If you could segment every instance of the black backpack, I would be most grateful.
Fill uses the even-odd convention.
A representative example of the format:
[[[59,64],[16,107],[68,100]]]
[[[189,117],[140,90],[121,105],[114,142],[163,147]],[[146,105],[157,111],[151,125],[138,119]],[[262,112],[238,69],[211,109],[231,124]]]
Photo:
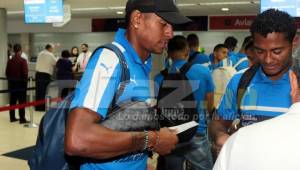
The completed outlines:
[[[175,73],[169,73],[168,68],[160,72],[163,77],[163,79],[159,89],[157,100],[157,113],[159,117],[159,122],[161,127],[169,127],[178,125],[192,121],[199,122],[199,115],[197,111],[197,103],[195,99],[191,85],[188,79],[185,75],[190,68],[194,64],[188,62],[182,66],[182,68]],[[180,143],[187,142],[194,136],[197,130],[197,126],[183,132],[178,135],[179,141]]]
[[[71,101],[73,97],[73,93],[71,93],[61,102],[60,102],[56,108],[52,108],[46,112],[42,119],[40,123],[39,129],[38,136],[34,149],[32,157],[29,159],[28,163],[31,170],[61,170],[78,169],[83,160],[85,159],[77,157],[70,157],[64,154],[64,139],[66,122],[68,115]],[[124,57],[122,53],[115,45],[111,44],[107,44],[97,48],[92,55],[100,48],[104,48],[109,49],[115,52],[119,59],[122,68],[121,81],[121,86],[126,84],[127,81],[129,81],[129,71],[126,64]],[[124,88],[119,88],[114,97],[111,106],[115,104],[115,102],[121,94]]]

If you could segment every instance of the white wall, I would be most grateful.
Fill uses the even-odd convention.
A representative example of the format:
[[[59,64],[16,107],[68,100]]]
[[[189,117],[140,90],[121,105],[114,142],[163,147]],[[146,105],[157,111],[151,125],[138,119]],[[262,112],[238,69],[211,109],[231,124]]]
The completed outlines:
[[[53,27],[52,24],[25,24],[23,20],[18,20],[12,19],[8,20],[7,25],[8,34],[9,33],[43,33],[56,32],[54,33],[61,32],[91,32],[91,19],[89,18],[73,18],[70,22],[65,25],[64,27],[60,28]]]

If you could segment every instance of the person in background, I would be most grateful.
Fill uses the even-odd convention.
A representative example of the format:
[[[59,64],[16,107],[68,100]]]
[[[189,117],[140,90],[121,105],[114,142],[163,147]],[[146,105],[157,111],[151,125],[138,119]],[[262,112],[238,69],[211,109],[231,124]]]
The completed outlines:
[[[36,100],[44,100],[46,95],[47,87],[51,81],[51,76],[53,75],[55,64],[56,66],[57,59],[53,53],[54,49],[53,45],[49,44],[48,43],[45,47],[45,50],[44,50],[38,54],[37,58],[36,67],[36,76],[35,74],[36,82]],[[42,104],[35,107],[36,111],[45,111],[45,104]]]
[[[73,66],[75,66],[79,55],[79,51],[78,47],[74,46],[73,46],[70,51],[70,55],[69,59],[72,63]]]
[[[228,60],[228,49],[226,45],[224,44],[219,44],[215,46],[213,52],[213,61],[211,65],[211,69],[213,70],[218,68],[221,67],[230,67],[232,66],[232,62],[229,58]]]
[[[67,96],[70,90],[70,88],[67,88],[66,85],[68,84],[67,80],[72,80],[73,76],[72,77],[73,67],[71,61],[69,60],[70,54],[71,53],[67,50],[63,50],[61,54],[61,58],[57,61],[56,66],[56,71],[57,69],[56,76],[56,77],[59,83],[58,83],[60,91],[60,97],[64,98],[65,97]]]
[[[193,64],[187,72],[186,77],[190,82],[194,96],[197,103],[197,111],[199,115],[199,126],[196,134],[190,142],[188,147],[183,146],[184,149],[180,149],[165,156],[164,157],[160,156],[158,163],[159,170],[163,169],[166,170],[183,170],[184,160],[188,160],[192,167],[196,169],[207,170],[211,170],[213,165],[209,142],[208,141],[206,131],[207,128],[206,111],[211,112],[213,105],[213,98],[214,86],[213,81],[208,68],[203,66],[199,64]],[[189,55],[189,51],[188,42],[186,38],[182,36],[177,35],[170,40],[168,44],[168,55],[173,61],[171,66],[169,69],[169,73],[174,73],[182,68],[187,62]],[[162,74],[155,75],[155,95],[158,96],[158,92],[164,78]],[[189,95],[188,93],[183,96]]]
[[[77,66],[78,72],[84,72],[84,71],[89,60],[92,53],[89,51],[89,47],[88,44],[84,43],[82,44],[81,45],[81,52],[78,57],[77,62]]]
[[[187,39],[190,51],[189,53],[189,57],[188,61],[191,61],[189,62],[200,64],[210,69],[211,65],[211,63],[208,56],[204,54],[199,52],[200,44],[198,36],[195,34],[189,34],[187,37]]]
[[[238,56],[236,52],[235,54],[235,50],[237,47],[238,40],[234,37],[232,36],[230,36],[226,38],[224,42],[224,45],[227,46],[228,50],[228,58],[232,61],[232,65],[235,65],[238,61]]]
[[[248,44],[252,42],[253,44],[252,37],[253,36],[248,36],[246,37],[245,37],[241,48],[239,52],[237,54],[237,58],[238,56],[237,60],[238,60],[234,67],[238,71],[245,69],[249,67],[249,61],[247,57],[246,50],[246,46],[250,47],[249,46]]]
[[[26,103],[26,92],[27,88],[28,70],[28,66],[26,60],[21,57],[22,49],[21,45],[19,44],[15,44],[13,48],[14,52],[14,54],[11,59],[8,60],[6,68],[6,76],[8,80],[8,88],[10,92],[10,106],[14,105],[18,102],[20,104]],[[21,108],[20,110],[19,108],[19,123],[28,123],[28,122],[25,117],[25,108]],[[10,118],[10,122],[14,122],[18,120],[15,116],[15,110],[10,110],[9,112]]]
[[[253,39],[251,39],[247,45],[246,45],[244,49],[245,49],[245,53],[248,59],[249,63],[249,67],[253,66],[253,65],[258,63],[258,60],[256,56],[255,58],[255,48],[253,43]]]

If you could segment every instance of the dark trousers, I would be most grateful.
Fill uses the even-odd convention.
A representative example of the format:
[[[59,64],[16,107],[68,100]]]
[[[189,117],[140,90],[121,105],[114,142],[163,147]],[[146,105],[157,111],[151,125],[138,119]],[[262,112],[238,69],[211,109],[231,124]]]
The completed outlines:
[[[36,73],[36,100],[44,100],[45,98],[46,93],[48,85],[50,84],[51,79],[51,75],[47,73],[37,72]],[[35,109],[37,111],[45,111],[45,104],[43,104],[36,106]]]
[[[27,82],[25,81],[21,81],[9,80],[8,83],[8,87],[10,91],[10,105],[14,105],[18,102],[19,104],[26,103],[26,94]],[[25,108],[21,108],[23,109],[19,109],[19,115],[20,121],[24,121],[25,119]],[[16,119],[15,114],[15,110],[11,110],[9,111],[10,119],[11,121],[15,119]]]

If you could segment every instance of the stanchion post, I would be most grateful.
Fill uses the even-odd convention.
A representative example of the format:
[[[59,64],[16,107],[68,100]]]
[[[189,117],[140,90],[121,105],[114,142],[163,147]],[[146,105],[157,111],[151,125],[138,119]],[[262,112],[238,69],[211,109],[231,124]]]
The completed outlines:
[[[33,122],[34,118],[34,106],[30,106],[29,108],[30,114],[30,120],[29,124],[24,125],[24,127],[32,128],[36,128],[39,126]],[[33,90],[30,90],[29,92],[30,96],[29,100],[31,101],[29,102],[33,102]],[[33,77],[30,77],[29,80],[29,85],[31,89],[33,86]]]

